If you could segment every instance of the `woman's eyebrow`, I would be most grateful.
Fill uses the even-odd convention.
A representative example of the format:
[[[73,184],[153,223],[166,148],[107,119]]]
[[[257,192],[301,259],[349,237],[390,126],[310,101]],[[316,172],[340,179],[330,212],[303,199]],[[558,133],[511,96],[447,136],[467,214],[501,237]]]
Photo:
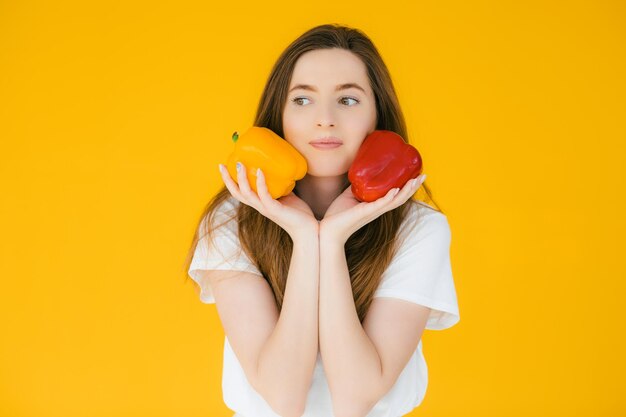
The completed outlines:
[[[361,90],[362,92],[366,94],[365,90],[358,84],[356,83],[343,83],[345,84],[341,84],[337,85],[335,91],[346,90],[344,89],[355,88]],[[311,91],[317,92],[317,89],[313,86],[305,84],[297,84],[288,91],[291,92],[297,89],[301,89]]]

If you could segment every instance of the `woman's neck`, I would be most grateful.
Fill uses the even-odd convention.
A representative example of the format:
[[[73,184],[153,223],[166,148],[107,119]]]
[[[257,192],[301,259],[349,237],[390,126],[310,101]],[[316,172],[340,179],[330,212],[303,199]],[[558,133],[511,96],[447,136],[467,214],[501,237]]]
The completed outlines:
[[[336,197],[342,193],[349,184],[347,173],[342,175],[334,177],[316,177],[308,175],[298,181],[294,190],[295,194],[309,205],[318,221],[322,219],[330,204],[334,201]]]

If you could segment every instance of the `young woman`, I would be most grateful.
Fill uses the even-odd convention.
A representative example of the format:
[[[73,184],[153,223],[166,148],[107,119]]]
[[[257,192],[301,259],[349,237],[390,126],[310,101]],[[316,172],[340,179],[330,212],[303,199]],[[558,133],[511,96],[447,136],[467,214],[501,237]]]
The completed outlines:
[[[202,214],[187,260],[188,273],[199,286],[201,301],[215,304],[225,332],[223,382],[224,401],[238,416],[255,417],[402,416],[421,404],[427,388],[427,367],[422,351],[421,335],[424,329],[446,329],[460,320],[449,255],[451,236],[447,217],[440,211],[413,198],[425,175],[371,203],[360,203],[353,195],[346,175],[364,138],[374,130],[392,130],[408,141],[405,123],[388,70],[371,40],[359,30],[337,25],[320,25],[303,34],[285,49],[272,70],[260,101],[254,125],[270,128],[296,148],[307,160],[308,172],[289,195],[274,200],[269,194],[261,171],[254,192],[247,179],[245,166],[241,166],[236,183],[221,165],[220,170],[225,186],[210,202]],[[314,143],[331,140],[339,144],[333,147]],[[430,190],[422,185],[432,201]]]

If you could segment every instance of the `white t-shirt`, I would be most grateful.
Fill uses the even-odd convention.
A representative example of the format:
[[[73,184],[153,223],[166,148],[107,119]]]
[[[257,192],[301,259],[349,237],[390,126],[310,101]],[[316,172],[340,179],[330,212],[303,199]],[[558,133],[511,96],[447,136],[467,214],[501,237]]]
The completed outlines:
[[[446,215],[420,204],[412,206],[399,232],[403,241],[397,253],[383,274],[380,284],[373,297],[393,297],[432,308],[425,329],[440,330],[454,326],[460,319],[455,288],[451,269],[450,252],[451,233]],[[216,229],[214,237],[218,243],[219,253],[213,246],[209,249],[206,235],[201,239],[197,247],[189,269],[189,276],[199,284],[201,291],[200,298],[203,303],[216,303],[209,284],[204,274],[204,270],[242,270],[262,275],[240,246],[235,219]],[[428,382],[428,373],[421,341],[392,388],[370,411],[366,417],[397,417],[408,413],[420,404],[424,398]],[[224,403],[239,416],[250,417],[279,417],[248,382],[244,372],[228,341],[225,336],[222,386]],[[303,417],[324,417],[333,416],[330,393],[319,353]],[[215,224],[220,224],[235,214],[239,201],[230,196],[216,211]],[[412,233],[408,233],[409,225],[413,225],[419,221]],[[421,218],[417,217],[419,209]]]

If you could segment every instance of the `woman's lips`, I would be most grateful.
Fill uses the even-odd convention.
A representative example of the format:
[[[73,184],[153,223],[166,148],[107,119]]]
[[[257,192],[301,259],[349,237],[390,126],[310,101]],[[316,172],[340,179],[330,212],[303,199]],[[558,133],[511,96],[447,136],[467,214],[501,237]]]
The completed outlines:
[[[312,146],[318,149],[333,149],[338,147],[342,145],[342,140],[336,137],[330,136],[326,137],[319,138],[310,142]]]
[[[311,142],[310,144],[317,149],[331,149],[336,148],[342,146],[342,144],[341,143],[333,142],[326,143],[318,142]]]

